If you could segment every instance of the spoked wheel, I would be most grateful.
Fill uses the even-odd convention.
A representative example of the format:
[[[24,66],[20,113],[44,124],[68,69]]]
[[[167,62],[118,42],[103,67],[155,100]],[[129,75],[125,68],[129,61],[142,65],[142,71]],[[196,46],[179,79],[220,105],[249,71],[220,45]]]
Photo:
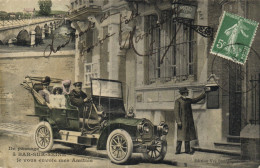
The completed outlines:
[[[133,143],[130,135],[124,130],[120,129],[116,129],[110,134],[107,140],[107,144],[106,148],[108,153],[108,155],[112,162],[119,164],[125,163],[131,157],[133,150]]]
[[[158,162],[163,160],[166,154],[167,150],[167,142],[165,141],[157,141],[152,145],[147,147],[147,152],[143,153],[143,158],[148,161],[151,162]]]
[[[49,123],[44,121],[38,124],[35,131],[35,142],[38,147],[39,147],[39,151],[43,151],[43,152],[51,150],[51,147],[52,149],[54,143],[53,138],[53,132],[51,127]]]

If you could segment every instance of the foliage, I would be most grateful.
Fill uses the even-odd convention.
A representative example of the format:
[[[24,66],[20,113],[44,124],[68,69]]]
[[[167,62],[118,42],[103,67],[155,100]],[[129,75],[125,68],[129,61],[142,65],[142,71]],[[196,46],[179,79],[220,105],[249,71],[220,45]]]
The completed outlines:
[[[28,18],[26,19],[31,18],[32,14],[28,13],[24,13],[23,16],[23,18]]]
[[[15,13],[16,19],[20,19],[23,18],[23,14],[24,16],[23,12],[17,12]]]
[[[0,20],[10,20],[23,19],[27,19],[32,17],[32,14],[28,13],[18,12],[12,12],[8,13],[4,11],[0,11]]]
[[[50,15],[51,12],[52,2],[51,0],[39,0],[38,2],[40,10],[39,13],[41,15],[46,16]]]
[[[8,15],[8,13],[4,11],[0,11],[0,19],[2,20],[7,19]]]

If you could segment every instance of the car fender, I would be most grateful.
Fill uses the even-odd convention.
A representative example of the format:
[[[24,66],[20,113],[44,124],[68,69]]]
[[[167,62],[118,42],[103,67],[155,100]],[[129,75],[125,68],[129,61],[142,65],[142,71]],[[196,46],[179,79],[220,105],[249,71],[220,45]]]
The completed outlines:
[[[53,133],[54,138],[56,139],[60,139],[59,129],[58,129],[57,125],[53,119],[46,117],[48,118],[44,118],[39,121],[44,121],[48,122],[51,126]]]
[[[100,137],[99,137],[97,145],[97,149],[100,150],[105,150],[106,148],[107,139],[111,132],[115,130],[116,129],[122,129],[129,133],[129,134],[132,138],[136,136],[136,126],[123,124],[121,123],[110,123],[112,124],[108,124],[105,128],[104,127],[101,131]]]

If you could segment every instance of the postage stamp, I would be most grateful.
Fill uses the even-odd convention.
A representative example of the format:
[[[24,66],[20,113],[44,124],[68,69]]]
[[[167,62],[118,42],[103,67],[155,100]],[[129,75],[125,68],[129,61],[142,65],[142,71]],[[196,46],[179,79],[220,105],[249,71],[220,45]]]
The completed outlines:
[[[216,35],[215,38],[213,45],[212,45],[210,53],[221,57],[235,62],[239,64],[243,64],[246,62],[250,49],[251,46],[259,23],[255,21],[247,19],[237,15],[226,12],[224,12]]]

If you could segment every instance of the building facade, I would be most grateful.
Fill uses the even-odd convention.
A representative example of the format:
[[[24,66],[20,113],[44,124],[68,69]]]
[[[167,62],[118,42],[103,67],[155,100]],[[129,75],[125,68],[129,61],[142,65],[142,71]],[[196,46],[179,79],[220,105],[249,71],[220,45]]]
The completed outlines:
[[[198,140],[194,143],[209,148],[214,147],[214,142],[226,142],[230,135],[239,137],[240,131],[249,123],[259,116],[259,89],[256,87],[260,70],[257,65],[257,55],[258,49],[255,47],[255,53],[250,52],[246,66],[238,66],[223,59],[210,54],[210,49],[223,11],[228,11],[253,20],[259,21],[256,11],[248,9],[256,5],[260,5],[258,1],[222,0],[209,1],[199,0],[173,1],[165,0],[111,0],[97,1],[71,0],[71,10],[67,20],[72,21],[72,27],[76,29],[75,80],[83,81],[85,88],[89,88],[90,77],[96,77],[120,80],[124,85],[124,96],[126,110],[134,106],[136,117],[151,119],[156,125],[161,121],[166,121],[170,127],[168,138],[168,143],[174,146],[176,133],[173,112],[174,102],[179,96],[178,88],[185,86],[190,90],[190,97],[197,97],[208,83],[213,83],[219,87],[218,91],[211,92],[206,99],[192,106]],[[260,43],[257,34],[252,47]],[[243,72],[243,80],[237,76]],[[213,28],[214,32],[210,33],[210,28]]]

